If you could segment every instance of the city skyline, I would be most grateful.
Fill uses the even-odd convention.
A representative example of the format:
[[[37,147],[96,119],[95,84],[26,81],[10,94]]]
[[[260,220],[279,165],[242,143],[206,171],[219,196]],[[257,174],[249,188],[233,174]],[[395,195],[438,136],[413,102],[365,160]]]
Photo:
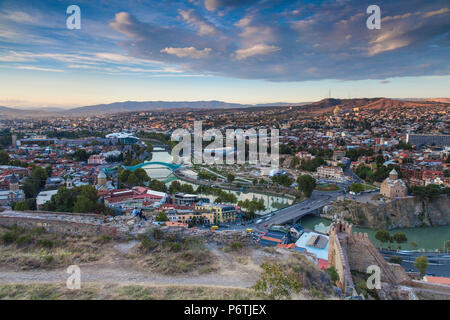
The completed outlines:
[[[59,107],[66,108],[122,101],[184,101],[215,100],[247,104],[283,102],[309,102],[327,98],[331,88],[331,96],[337,98],[387,97],[392,98],[430,98],[447,97],[450,84],[448,53],[450,10],[443,2],[409,1],[380,1],[376,4],[381,8],[381,30],[371,30],[366,27],[368,1],[284,1],[275,3],[264,1],[226,1],[216,0],[194,1],[128,1],[125,5],[118,1],[76,1],[44,1],[31,5],[24,1],[7,1],[0,3],[0,86],[0,105],[11,107]],[[79,5],[81,12],[81,30],[69,30],[66,25],[68,7],[73,4]]]

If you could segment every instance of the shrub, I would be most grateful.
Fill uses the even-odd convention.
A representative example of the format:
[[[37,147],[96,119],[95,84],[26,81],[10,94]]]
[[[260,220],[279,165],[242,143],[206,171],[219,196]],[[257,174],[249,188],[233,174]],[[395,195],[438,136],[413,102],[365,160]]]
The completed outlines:
[[[1,237],[2,243],[6,244],[6,245],[14,243],[16,240],[18,235],[14,232],[10,231],[9,232],[5,232]]]
[[[148,249],[153,248],[157,246],[157,243],[149,238],[147,235],[140,235],[139,238],[141,247],[144,249]]]
[[[38,245],[43,246],[41,247],[49,248],[49,249],[54,247],[54,242],[52,240],[46,239],[39,239],[38,241]]]
[[[44,227],[36,227],[38,228],[34,228],[30,230],[30,234],[35,235],[40,235],[46,232],[46,231]]]
[[[44,261],[48,264],[51,263],[54,259],[55,258],[51,255],[46,255],[43,257]]]
[[[96,242],[104,244],[109,242],[113,239],[110,236],[106,235],[101,235],[97,238]]]
[[[163,235],[163,232],[159,229],[155,228],[154,230],[153,228],[152,235],[156,240],[158,240],[162,239]]]
[[[401,265],[402,261],[402,257],[398,256],[390,256],[389,258],[389,262],[392,263]]]
[[[332,266],[326,269],[326,273],[329,275],[332,282],[335,283],[340,280],[339,275],[335,267]]]
[[[242,249],[243,248],[243,244],[240,242],[234,242],[230,245],[230,249],[234,251],[237,251]]]
[[[171,250],[172,250],[176,252],[180,251],[182,248],[181,244],[179,243],[172,243],[170,244]]]
[[[15,242],[16,242],[16,244],[20,246],[25,245],[31,242],[32,239],[31,236],[27,235],[23,235],[25,236],[21,236],[17,238]]]

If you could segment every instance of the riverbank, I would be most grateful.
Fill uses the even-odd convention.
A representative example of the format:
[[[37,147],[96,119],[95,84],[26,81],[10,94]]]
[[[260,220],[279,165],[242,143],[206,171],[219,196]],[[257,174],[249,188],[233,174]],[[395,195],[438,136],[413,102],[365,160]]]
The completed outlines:
[[[410,197],[381,201],[374,201],[362,198],[361,197],[356,200],[351,200],[337,201],[330,206],[326,213],[330,217],[338,216],[337,217],[358,226],[373,229],[383,229],[387,230],[401,228],[431,227],[444,226],[450,224],[450,200],[448,196],[444,195],[434,199],[423,199],[416,197]]]
[[[443,226],[431,227],[399,228],[390,230],[391,236],[396,232],[403,232],[407,238],[407,243],[402,244],[401,250],[421,250],[434,252],[438,249],[443,250],[446,241],[450,241],[450,224]],[[332,220],[320,217],[308,216],[300,220],[303,227],[314,230],[314,227],[322,223],[326,226],[330,225]],[[360,227],[353,225],[353,231],[356,232],[367,233],[370,239],[377,248],[381,248],[379,241],[375,239],[375,234],[377,230],[368,228]],[[390,245],[394,250],[398,248],[398,244],[394,243]],[[412,245],[413,241],[417,244],[417,248]],[[384,248],[389,245],[384,244]]]
[[[260,188],[250,187],[245,187],[245,189],[220,184],[220,188],[223,189],[238,192],[247,192],[258,193],[264,195],[279,197],[283,197],[288,198],[292,200],[296,200],[296,196],[291,194],[285,193],[269,192],[265,191]],[[204,182],[201,180],[190,178],[184,175],[183,175],[177,171],[173,171],[173,175],[180,180],[194,184],[199,185],[204,185],[209,186],[212,184],[208,182]]]

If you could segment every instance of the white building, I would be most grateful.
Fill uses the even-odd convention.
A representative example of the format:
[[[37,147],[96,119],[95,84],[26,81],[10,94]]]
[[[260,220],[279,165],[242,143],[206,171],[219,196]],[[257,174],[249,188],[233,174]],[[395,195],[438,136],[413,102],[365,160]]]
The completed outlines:
[[[36,204],[37,210],[40,210],[43,204],[47,202],[48,201],[50,201],[52,196],[57,194],[58,190],[45,190],[47,191],[42,191],[37,195],[36,200]]]
[[[318,179],[339,181],[345,181],[345,175],[343,170],[341,167],[327,166],[321,166],[317,168]]]

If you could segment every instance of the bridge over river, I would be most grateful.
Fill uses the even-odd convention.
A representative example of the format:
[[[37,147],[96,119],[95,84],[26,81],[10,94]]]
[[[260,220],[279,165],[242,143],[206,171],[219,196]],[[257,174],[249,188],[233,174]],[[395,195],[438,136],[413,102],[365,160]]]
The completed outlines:
[[[257,220],[262,219],[264,220],[260,223],[253,223],[247,226],[259,231],[266,231],[271,225],[294,224],[296,223],[305,216],[310,215],[320,215],[324,207],[335,201],[339,195],[341,195],[343,191],[327,192],[314,191],[311,197],[308,199],[299,203],[294,204],[290,206],[259,217]],[[265,223],[268,227],[263,227]]]
[[[140,163],[140,164],[133,166],[123,166],[125,170],[126,169],[127,169],[131,171],[134,171],[139,168],[147,168],[151,166],[160,166],[165,167],[173,171],[175,171],[179,169],[184,165],[182,164],[177,164],[164,162],[156,161],[150,161],[148,162]]]

